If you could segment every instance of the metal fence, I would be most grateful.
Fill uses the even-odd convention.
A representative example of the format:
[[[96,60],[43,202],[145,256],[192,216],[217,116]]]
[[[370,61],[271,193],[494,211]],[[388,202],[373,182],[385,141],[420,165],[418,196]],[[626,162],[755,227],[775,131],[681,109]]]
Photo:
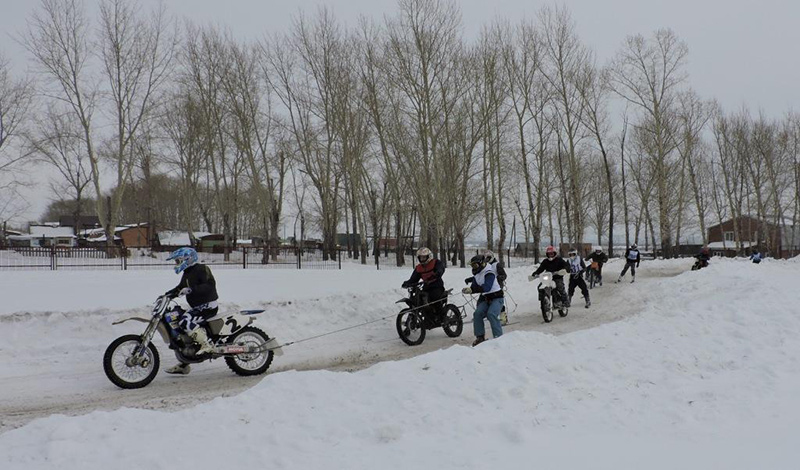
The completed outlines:
[[[14,247],[0,246],[0,271],[27,270],[129,270],[166,269],[175,265],[167,259],[169,252],[160,252],[146,249],[119,247]],[[413,254],[404,254],[402,266],[397,266],[397,258],[394,252],[382,253],[377,259],[373,256],[367,257],[363,265],[360,258],[350,258],[346,250],[338,250],[332,253],[324,253],[320,250],[285,247],[256,246],[252,247],[240,247],[228,253],[199,253],[200,262],[218,268],[247,269],[328,269],[335,270],[344,268],[353,269],[412,269],[417,262]],[[507,256],[505,261],[507,267],[529,264],[532,260]]]

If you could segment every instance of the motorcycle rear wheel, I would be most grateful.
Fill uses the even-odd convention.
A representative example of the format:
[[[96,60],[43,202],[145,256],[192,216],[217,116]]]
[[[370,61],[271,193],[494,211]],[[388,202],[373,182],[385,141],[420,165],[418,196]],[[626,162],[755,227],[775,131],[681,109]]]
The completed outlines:
[[[409,346],[413,346],[421,344],[425,340],[426,330],[422,316],[416,311],[409,308],[403,310],[397,315],[396,322],[396,330],[401,340]]]
[[[265,373],[272,363],[274,356],[274,352],[270,350],[253,353],[241,354],[230,357],[225,357],[225,361],[229,368],[235,373],[241,376],[253,376]],[[241,343],[246,346],[254,346],[258,348],[263,348],[271,339],[267,334],[258,328],[251,326],[247,326],[228,338],[227,344],[236,344]]]
[[[141,336],[133,334],[129,334],[120,337],[113,341],[106,349],[103,360],[104,371],[109,380],[120,388],[127,389],[136,389],[144,387],[153,381],[159,370],[160,358],[157,350],[151,342],[144,352],[146,364],[129,366],[127,362],[133,355],[135,350],[141,346]]]

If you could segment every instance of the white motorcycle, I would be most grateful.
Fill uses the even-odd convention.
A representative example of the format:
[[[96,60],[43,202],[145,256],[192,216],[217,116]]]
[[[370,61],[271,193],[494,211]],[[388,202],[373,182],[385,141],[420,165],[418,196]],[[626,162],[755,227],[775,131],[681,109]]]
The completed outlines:
[[[538,289],[540,293],[541,309],[544,321],[549,324],[553,319],[553,291],[558,292],[556,288],[556,283],[554,279],[554,275],[567,276],[567,271],[563,269],[554,273],[545,272],[538,276],[529,276],[529,280],[534,280],[539,279],[540,283]],[[561,317],[567,317],[569,308],[565,305],[566,299],[561,299],[561,304],[557,309]]]
[[[254,316],[265,310],[247,310],[236,313],[212,317],[205,325],[209,340],[215,345],[212,353],[196,354],[201,347],[178,327],[177,322],[184,310],[174,302],[174,297],[165,294],[158,297],[153,307],[150,318],[130,317],[112,323],[116,325],[129,321],[148,323],[144,333],[140,335],[130,334],[119,337],[110,344],[104,353],[103,364],[105,373],[111,382],[124,389],[133,389],[145,387],[154,379],[158,372],[160,364],[159,354],[151,340],[157,330],[180,362],[189,364],[223,357],[230,370],[241,376],[250,376],[263,374],[270,367],[275,354],[283,355],[280,344],[260,329],[250,325],[254,320]]]

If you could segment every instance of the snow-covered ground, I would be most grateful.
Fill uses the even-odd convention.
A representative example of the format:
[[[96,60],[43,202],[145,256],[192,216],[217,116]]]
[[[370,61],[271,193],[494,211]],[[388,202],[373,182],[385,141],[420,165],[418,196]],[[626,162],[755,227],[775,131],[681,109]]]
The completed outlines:
[[[761,264],[715,259],[707,270],[687,272],[692,260],[643,262],[636,284],[608,284],[592,291],[592,309],[573,308],[568,316],[542,325],[527,267],[511,270],[510,292],[519,306],[512,314],[513,324],[502,338],[470,349],[471,326],[456,340],[434,330],[420,347],[408,348],[397,339],[392,319],[289,347],[263,379],[241,380],[219,364],[201,364],[187,377],[160,375],[145,390],[118,391],[102,374],[101,352],[113,338],[141,326],[110,327],[110,319],[147,309],[147,303],[178,280],[172,272],[0,272],[3,300],[0,313],[0,454],[0,469],[42,469],[172,468],[178,464],[196,468],[244,467],[302,469],[484,468],[797,469],[800,378],[800,262],[769,260]],[[392,314],[403,291],[397,288],[409,272],[349,269],[342,271],[215,271],[225,309],[266,307],[259,325],[283,341],[297,340]],[[461,287],[466,270],[448,269],[447,286]],[[606,267],[607,281],[614,279],[622,266],[615,262]],[[173,363],[161,344],[162,368]],[[351,373],[309,369],[361,370]]]

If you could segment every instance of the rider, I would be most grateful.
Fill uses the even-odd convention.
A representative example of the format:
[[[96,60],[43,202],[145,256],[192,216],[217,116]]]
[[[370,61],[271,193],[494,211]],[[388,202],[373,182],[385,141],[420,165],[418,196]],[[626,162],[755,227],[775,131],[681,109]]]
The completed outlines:
[[[423,283],[422,291],[427,294],[427,303],[438,301],[433,307],[437,315],[440,315],[447,296],[445,292],[444,282],[442,278],[446,268],[445,264],[440,260],[436,259],[429,248],[425,247],[421,247],[416,253],[419,263],[414,269],[410,278],[402,284],[403,289],[417,285],[421,280]]]
[[[602,248],[598,248],[593,252],[586,257],[586,261],[593,263],[597,263],[597,268],[595,271],[597,278],[597,283],[602,287],[602,268],[605,263],[608,262],[608,255],[603,252]]]
[[[165,293],[169,296],[174,297],[186,295],[187,302],[191,308],[182,314],[178,322],[179,328],[188,334],[200,347],[196,354],[208,353],[213,351],[213,346],[209,340],[203,324],[209,319],[216,315],[218,310],[217,302],[218,298],[215,279],[209,267],[198,262],[198,255],[195,249],[188,247],[184,247],[173,251],[167,259],[175,261],[175,273],[183,273],[179,285]],[[191,371],[189,364],[180,363],[175,366],[166,370],[167,373],[176,374],[187,374]]]
[[[539,267],[528,279],[533,280],[538,275],[545,271],[553,273],[553,280],[556,285],[556,292],[559,298],[554,298],[553,306],[556,308],[561,308],[562,301],[567,308],[571,305],[565,289],[563,276],[555,273],[562,270],[570,271],[569,263],[557,254],[555,247],[549,245],[546,249],[546,259],[542,260]],[[539,296],[541,301],[544,294],[540,289]]]
[[[617,281],[615,282],[619,283],[630,268],[632,277],[631,283],[635,282],[635,271],[638,266],[639,268],[640,260],[640,254],[636,242],[627,249],[625,255],[626,263]]]
[[[755,264],[759,264],[763,258],[759,251],[754,249],[752,255],[751,253],[750,260]]]
[[[484,318],[488,318],[494,338],[498,338],[503,334],[501,322],[499,316],[504,305],[504,296],[502,288],[498,280],[497,263],[489,263],[493,257],[493,255],[487,259],[487,255],[476,255],[470,261],[473,277],[468,279],[472,285],[462,288],[463,294],[481,293],[473,317],[473,330],[476,338],[471,346],[475,346],[485,341],[485,335]]]
[[[574,294],[576,286],[580,288],[585,300],[585,308],[589,308],[591,304],[587,286],[583,276],[586,266],[582,258],[578,254],[577,249],[571,249],[568,254],[569,257],[570,275],[568,294],[571,304],[571,299]]]
[[[708,247],[704,246],[701,250],[695,257],[698,261],[700,265],[700,268],[708,267],[710,258],[710,252]]]
[[[487,249],[483,253],[487,263],[493,266],[497,275],[497,280],[501,288],[505,289],[505,285],[507,277],[507,274],[504,268],[504,264],[496,258],[494,254],[491,250]],[[508,317],[505,304],[504,304],[499,316],[502,326],[508,325]],[[472,277],[465,280],[470,285]]]

